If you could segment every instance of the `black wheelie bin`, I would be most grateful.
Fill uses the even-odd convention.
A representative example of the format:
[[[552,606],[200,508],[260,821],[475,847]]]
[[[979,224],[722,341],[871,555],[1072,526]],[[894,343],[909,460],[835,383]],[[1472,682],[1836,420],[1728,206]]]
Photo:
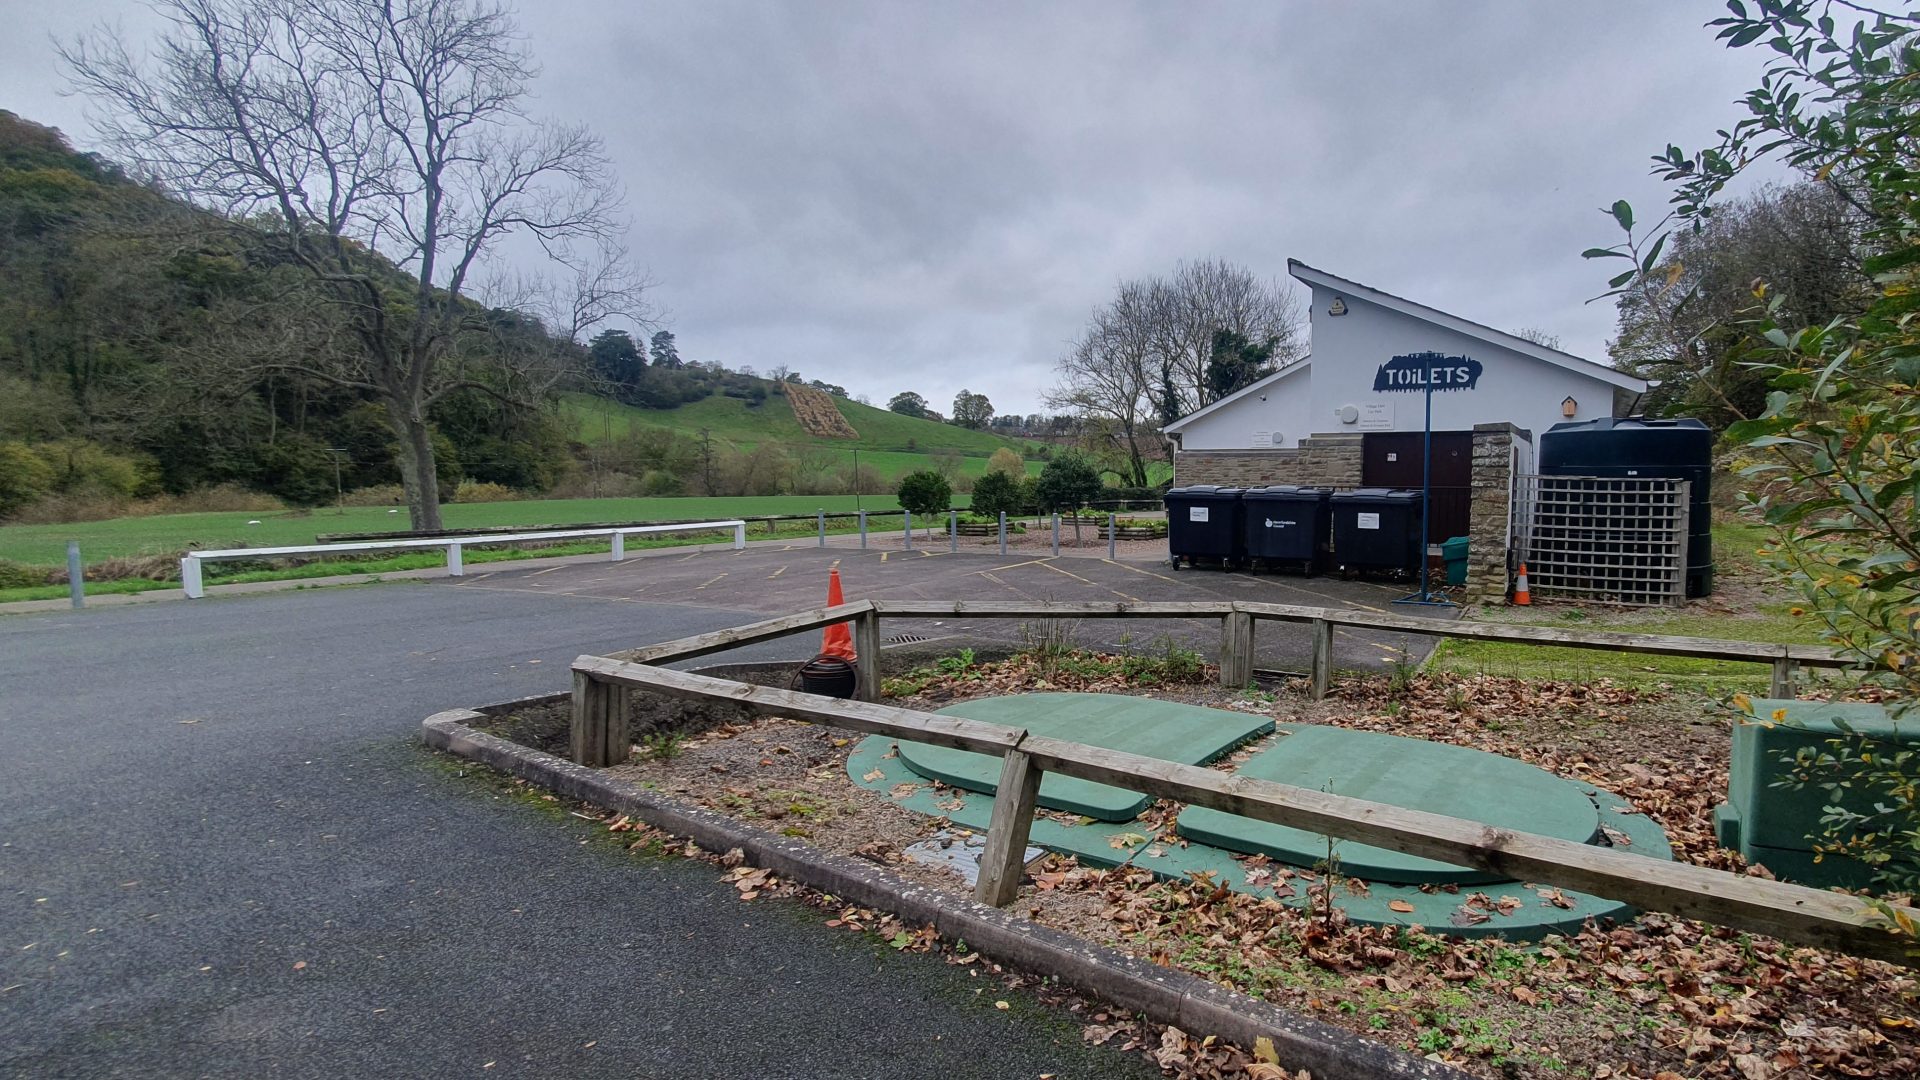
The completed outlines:
[[[1346,572],[1407,571],[1417,573],[1424,551],[1421,534],[1421,494],[1418,490],[1366,488],[1334,494],[1331,498],[1333,561]]]
[[[1299,570],[1309,575],[1322,572],[1331,534],[1330,489],[1285,485],[1249,488],[1243,492],[1244,548],[1250,569],[1265,564]]]
[[[1164,496],[1168,517],[1168,538],[1171,566],[1177,570],[1184,564],[1191,566],[1202,560],[1226,568],[1236,564],[1244,557],[1241,521],[1242,489],[1209,485],[1194,485],[1169,489]]]

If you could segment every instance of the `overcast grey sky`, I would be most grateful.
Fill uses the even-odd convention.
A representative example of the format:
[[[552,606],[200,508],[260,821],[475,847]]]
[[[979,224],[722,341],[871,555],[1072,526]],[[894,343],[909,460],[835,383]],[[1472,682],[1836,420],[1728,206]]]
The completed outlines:
[[[1000,411],[1038,411],[1055,358],[1120,279],[1170,271],[1180,259],[1219,256],[1282,279],[1287,257],[1501,328],[1542,327],[1575,353],[1604,361],[1612,306],[1583,303],[1603,288],[1604,268],[1578,259],[1581,248],[1615,239],[1597,208],[1623,196],[1654,212],[1666,197],[1645,164],[1670,139],[1694,146],[1739,116],[1733,102],[1758,77],[1760,55],[1724,51],[1702,25],[1725,9],[1718,2],[1264,3],[728,3],[521,2],[521,23],[543,68],[534,112],[588,124],[604,137],[630,196],[633,250],[660,283],[654,294],[686,357],[766,370],[782,363],[874,398],[915,389],[944,411],[962,386],[988,394]],[[137,43],[154,20],[136,0],[10,0],[0,47],[0,105],[91,144],[82,101],[64,97],[49,41],[112,20]]]

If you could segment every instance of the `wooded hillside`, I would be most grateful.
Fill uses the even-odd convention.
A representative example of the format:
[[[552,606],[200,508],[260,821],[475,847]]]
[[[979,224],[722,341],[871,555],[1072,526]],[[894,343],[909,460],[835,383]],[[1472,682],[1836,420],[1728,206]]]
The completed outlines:
[[[75,151],[57,131],[0,110],[0,274],[10,285],[0,296],[0,515],[15,515],[38,503],[40,516],[96,516],[86,511],[140,497],[229,485],[303,504],[331,500],[337,479],[347,489],[397,483],[393,435],[370,396],[283,372],[267,373],[262,358],[306,356],[329,349],[333,326],[306,304],[273,258],[246,248],[206,214],[131,181],[109,162]],[[436,403],[430,418],[437,433],[440,472],[449,495],[463,477],[524,489],[548,486],[566,463],[565,443],[541,411],[510,407],[481,392],[455,392]],[[472,335],[466,346],[483,359],[487,350],[508,347],[580,351],[519,311],[474,311],[490,333]],[[368,273],[391,273],[376,257],[366,257]]]

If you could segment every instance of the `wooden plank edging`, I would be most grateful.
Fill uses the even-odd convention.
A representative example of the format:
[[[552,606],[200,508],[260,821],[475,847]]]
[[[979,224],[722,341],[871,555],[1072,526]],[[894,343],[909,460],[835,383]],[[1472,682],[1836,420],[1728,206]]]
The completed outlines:
[[[1177,971],[932,887],[912,882],[869,862],[830,854],[802,840],[774,835],[720,814],[474,729],[495,706],[439,712],[422,722],[422,739],[427,745],[528,780],[561,795],[621,813],[719,854],[739,848],[750,863],[860,906],[888,911],[909,925],[928,925],[1001,963],[1033,974],[1048,975],[1111,1004],[1203,1037],[1211,1035],[1250,1049],[1260,1037],[1271,1038],[1283,1060],[1324,1080],[1469,1080],[1469,1075],[1443,1063],[1402,1052],[1359,1033],[1245,995],[1188,973]]]
[[[1793,884],[1750,877],[1551,837],[1497,828],[1486,824],[1055,739],[1029,735],[1019,746],[1041,769],[1203,807],[1496,873],[1513,880],[1538,882],[1592,893],[1639,907],[1768,935],[1779,940],[1914,966],[1903,941],[1861,899]]]
[[[649,664],[688,659],[753,643],[786,636],[849,621],[874,610],[873,601],[864,600],[828,608],[821,608],[656,644],[607,654],[610,659]]]
[[[797,717],[864,733],[884,735],[1000,757],[1016,746],[1027,733],[1022,729],[968,719],[924,713],[881,704],[846,700],[748,684],[607,658],[583,655],[574,661],[573,670],[595,678],[681,699],[730,702],[759,714]]]
[[[766,688],[594,656],[581,656],[573,668],[586,676],[681,698],[730,701],[760,713],[792,716],[852,730],[1000,756],[1013,749],[1028,755],[1033,767],[1159,797],[1501,874],[1592,893],[1640,907],[1775,937],[1779,940],[1914,966],[1905,944],[1861,899],[1801,886],[1728,873],[1419,811],[1034,735],[1019,729],[881,705]]]

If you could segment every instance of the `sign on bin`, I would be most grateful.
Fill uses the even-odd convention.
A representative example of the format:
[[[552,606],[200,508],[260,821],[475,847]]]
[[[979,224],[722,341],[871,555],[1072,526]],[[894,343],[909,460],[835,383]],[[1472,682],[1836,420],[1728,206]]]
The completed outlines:
[[[1194,506],[1190,508],[1190,516],[1189,520],[1195,522],[1205,522],[1209,521],[1209,508],[1204,506]]]
[[[1367,513],[1363,512],[1356,515],[1356,528],[1361,529],[1376,530],[1380,529],[1380,515],[1376,513]]]

